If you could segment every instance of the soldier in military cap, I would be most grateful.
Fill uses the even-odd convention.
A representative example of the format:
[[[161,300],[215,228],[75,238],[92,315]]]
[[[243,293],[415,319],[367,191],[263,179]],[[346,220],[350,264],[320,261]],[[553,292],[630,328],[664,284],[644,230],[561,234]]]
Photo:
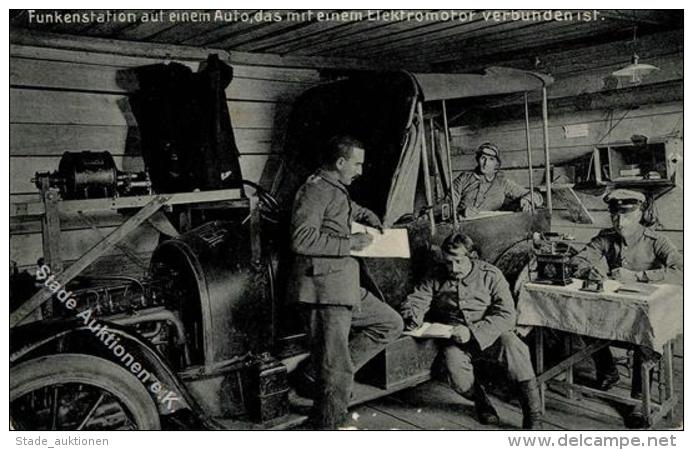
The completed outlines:
[[[683,284],[683,260],[676,247],[665,237],[652,229],[657,220],[653,211],[653,206],[642,193],[624,189],[617,189],[605,196],[604,200],[608,205],[613,227],[599,232],[584,249],[571,260],[575,267],[575,276],[579,278],[611,278],[626,282],[643,282],[677,284]],[[593,355],[597,371],[597,389],[608,390],[619,381],[619,375],[609,347]],[[636,349],[631,394],[633,398],[641,398],[640,366],[642,362],[642,353]],[[635,408],[626,419],[626,425],[635,428],[642,428],[644,424],[642,412],[639,408]]]
[[[651,229],[656,222],[651,202],[647,202],[645,196],[641,193],[624,189],[618,189],[605,196],[604,200],[608,205],[613,227],[601,231],[572,261],[576,267],[575,276],[582,278],[595,271],[604,278],[611,278],[623,281],[659,282],[673,284],[682,284],[683,266],[681,255],[673,244],[664,236]]]
[[[487,142],[479,146],[476,152],[477,167],[473,171],[460,174],[453,182],[456,206],[456,210],[462,217],[472,217],[482,211],[491,211],[500,210],[507,200],[519,200],[520,208],[524,211],[529,211],[531,207],[531,197],[533,197],[535,206],[541,206],[543,202],[541,195],[532,192],[509,179],[500,170],[501,163],[500,150],[497,145]]]
[[[312,415],[313,424],[318,428],[333,429],[344,423],[351,392],[354,373],[381,350],[387,344],[401,335],[403,325],[400,315],[380,298],[362,286],[359,262],[349,254],[353,250],[362,250],[372,242],[372,236],[365,233],[351,234],[351,224],[353,220],[382,229],[382,225],[376,214],[352,201],[347,188],[362,172],[365,155],[364,144],[349,136],[336,136],[328,143],[323,166],[299,188],[293,205],[291,227],[291,246],[295,255],[289,292],[307,311],[311,341],[311,353],[316,385],[314,409]]]
[[[400,308],[406,329],[415,329],[425,321],[454,325],[451,340],[440,346],[450,385],[462,396],[473,400],[479,421],[484,424],[499,424],[499,417],[480,383],[475,380],[474,367],[480,359],[488,359],[500,363],[507,371],[510,379],[516,383],[523,414],[523,429],[540,429],[541,405],[539,392],[528,348],[514,332],[516,321],[514,302],[508,284],[500,270],[492,265],[476,258],[472,239],[456,232],[447,238],[442,247],[443,254],[446,264],[434,270],[430,276],[418,285],[402,304]]]

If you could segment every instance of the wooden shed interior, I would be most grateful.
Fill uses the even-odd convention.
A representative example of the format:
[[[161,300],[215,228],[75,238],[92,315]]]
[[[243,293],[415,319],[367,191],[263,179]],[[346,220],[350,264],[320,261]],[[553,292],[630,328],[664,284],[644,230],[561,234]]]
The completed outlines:
[[[676,143],[678,154],[683,155],[683,10],[635,10],[563,11],[564,15],[592,14],[595,20],[562,20],[555,15],[515,21],[512,16],[493,16],[494,11],[465,11],[469,20],[443,20],[440,16],[411,20],[396,16],[391,20],[369,20],[368,11],[354,11],[254,10],[234,11],[263,20],[197,20],[213,10],[121,11],[115,13],[136,14],[133,21],[55,23],[47,10],[10,12],[10,201],[13,206],[39,197],[32,179],[37,171],[55,171],[64,151],[109,151],[122,170],[143,170],[138,126],[126,100],[138,87],[133,80],[121,77],[125,68],[174,61],[196,69],[212,53],[234,68],[234,78],[226,92],[244,177],[270,189],[281,160],[285,125],[294,99],[307,89],[352,70],[403,69],[415,72],[472,72],[491,66],[511,67],[551,74],[556,82],[548,88],[549,133],[552,162],[557,168],[568,167],[581,157],[589,158],[596,146],[629,141],[635,135]],[[503,169],[518,182],[527,186],[527,160],[523,98],[484,99],[485,114],[477,114],[477,106],[468,102],[450,102],[449,111],[454,174],[475,167],[474,151],[481,142],[493,141],[501,146]],[[125,220],[117,213],[105,213],[88,221],[76,216],[62,222],[61,257],[69,265]],[[95,263],[90,270],[115,274],[142,274],[158,241],[158,231],[146,225],[126,239],[127,257],[118,249]],[[592,223],[576,223],[562,204],[553,205],[552,231],[572,234],[581,245],[610,223],[609,213],[599,194],[580,192],[576,193],[593,218]],[[42,254],[41,222],[11,217],[10,254],[20,270],[33,268]],[[677,184],[657,199],[660,221],[659,230],[683,251],[683,164],[678,157]],[[543,135],[539,96],[530,95],[530,124],[536,180],[543,180]],[[634,51],[643,62],[660,68],[636,83],[611,76],[614,71],[630,63]],[[381,408],[402,408],[398,401],[387,400]],[[161,21],[142,20],[143,15],[161,13]],[[170,20],[175,12],[189,15]],[[334,20],[319,20],[319,12]]]
[[[212,52],[234,67],[234,79],[226,91],[245,178],[270,186],[281,158],[283,127],[295,96],[333,75],[335,70],[405,69],[420,72],[466,72],[490,66],[504,66],[550,73],[557,81],[548,88],[552,161],[557,165],[590,153],[596,144],[627,141],[636,133],[651,138],[682,137],[683,63],[683,14],[679,11],[651,10],[599,11],[599,21],[535,20],[485,20],[481,10],[469,21],[415,20],[374,21],[362,15],[362,20],[234,22],[192,22],[164,20],[159,22],[41,23],[27,11],[16,11],[11,21],[10,58],[11,202],[35,197],[38,191],[31,181],[36,171],[54,170],[63,151],[106,150],[115,155],[117,165],[125,170],[142,169],[137,126],[125,100],[136,87],[131,80],[121,80],[118,72],[125,68],[167,61],[178,61],[194,68]],[[450,106],[454,172],[474,167],[474,150],[480,142],[495,141],[503,148],[503,169],[526,184],[526,153],[521,98],[494,105],[493,113],[467,121],[469,105]],[[11,254],[21,268],[33,265],[41,255],[41,237],[37,223],[15,223],[11,230]],[[598,197],[579,194],[594,218],[594,225],[575,224],[558,209],[554,217],[554,229],[575,235],[578,242],[585,242],[601,227],[609,225],[605,207]],[[682,192],[679,186],[658,201],[663,232],[682,250]],[[64,223],[63,260],[71,261],[99,240],[99,234],[81,222]],[[661,68],[636,85],[610,77],[611,72],[629,63],[634,50],[644,62]],[[537,96],[530,111],[535,167],[541,159],[543,137]],[[139,233],[129,245],[145,260],[156,241],[153,234]],[[97,224],[105,234],[117,224],[120,218],[105,216]],[[252,17],[257,14],[300,14],[306,11],[242,11]],[[540,181],[544,170],[539,162],[536,175]],[[568,137],[576,127],[582,131],[578,137]],[[155,11],[130,11],[138,17]],[[633,28],[637,26],[637,41],[633,43]],[[190,17],[205,11],[189,11]],[[322,11],[333,14],[347,11]]]

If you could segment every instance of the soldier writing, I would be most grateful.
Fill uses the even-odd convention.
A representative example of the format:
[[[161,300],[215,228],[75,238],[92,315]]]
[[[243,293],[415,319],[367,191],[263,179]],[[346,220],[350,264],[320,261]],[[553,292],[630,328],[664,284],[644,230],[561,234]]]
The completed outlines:
[[[575,276],[579,278],[616,279],[626,283],[631,282],[647,282],[677,284],[683,284],[683,263],[681,255],[673,244],[664,236],[651,229],[656,222],[651,202],[646,202],[645,196],[641,193],[624,189],[618,189],[605,196],[604,200],[608,205],[613,227],[599,232],[582,251],[573,257],[572,262],[575,267]],[[619,375],[610,349],[607,347],[593,355],[596,367],[597,389],[608,390],[619,381]],[[642,395],[641,377],[642,349],[636,348],[634,362],[631,396],[640,399]],[[643,412],[639,404],[626,416],[626,426],[633,428],[645,428]]]
[[[292,212],[291,231],[291,245],[295,256],[292,281],[294,297],[304,306],[308,319],[311,344],[311,355],[316,385],[315,400],[312,418],[315,427],[327,429],[339,428],[345,421],[352,388],[354,373],[388,344],[401,335],[403,325],[400,315],[374,294],[361,286],[359,262],[349,254],[353,250],[362,250],[372,242],[372,237],[364,233],[351,234],[351,224],[354,220],[382,229],[382,225],[376,214],[352,201],[347,188],[362,172],[365,155],[364,144],[348,136],[337,136],[330,141],[326,151],[323,166],[303,184],[296,194]]]
[[[506,369],[511,380],[517,383],[518,392],[523,414],[523,429],[541,429],[541,404],[539,391],[528,348],[514,332],[516,317],[514,303],[508,284],[499,269],[490,264],[475,258],[471,239],[460,234],[453,234],[445,240],[442,249],[446,264],[418,285],[401,306],[401,312],[407,329],[414,329],[421,325],[425,317],[432,322],[454,325],[452,339],[441,347],[449,382],[456,392],[474,401],[479,421],[484,424],[499,424],[499,417],[480,383],[474,378],[474,367],[481,358],[498,362]]]

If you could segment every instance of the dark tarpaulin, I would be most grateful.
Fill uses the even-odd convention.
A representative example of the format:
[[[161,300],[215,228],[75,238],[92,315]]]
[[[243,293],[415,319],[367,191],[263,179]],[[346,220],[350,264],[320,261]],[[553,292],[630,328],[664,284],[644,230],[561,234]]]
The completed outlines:
[[[142,154],[156,192],[184,192],[196,189],[205,190],[240,187],[242,178],[238,158],[238,154],[226,100],[225,89],[233,79],[233,69],[219,60],[218,55],[211,55],[196,74],[187,66],[176,63],[150,65],[133,69],[140,88],[129,99],[137,121],[141,138]]]
[[[349,74],[348,78],[310,89],[297,99],[290,118],[285,146],[285,163],[273,190],[288,214],[290,210],[294,193],[305,180],[320,164],[322,153],[329,138],[337,134],[349,134],[363,141],[366,147],[366,162],[363,175],[349,189],[354,200],[376,212],[387,226],[397,221],[402,215],[413,212],[420,161],[420,146],[416,145],[422,137],[423,129],[414,117],[415,102],[513,93],[538,90],[554,81],[550,76],[522,70],[492,66],[482,73],[460,74],[410,74],[406,72],[357,72]]]
[[[362,141],[366,148],[366,160],[362,177],[356,180],[349,189],[354,200],[360,204],[367,207],[383,218],[392,188],[394,174],[402,164],[403,150],[412,137],[410,131],[415,104],[419,94],[415,81],[407,72],[359,72],[346,79],[312,88],[297,99],[289,120],[285,149],[286,159],[274,191],[286,213],[290,212],[295,192],[311,173],[319,167],[325,147],[330,138],[337,134],[348,134]],[[413,180],[407,180],[415,184],[418,172],[414,172]],[[411,158],[405,158],[408,165]]]

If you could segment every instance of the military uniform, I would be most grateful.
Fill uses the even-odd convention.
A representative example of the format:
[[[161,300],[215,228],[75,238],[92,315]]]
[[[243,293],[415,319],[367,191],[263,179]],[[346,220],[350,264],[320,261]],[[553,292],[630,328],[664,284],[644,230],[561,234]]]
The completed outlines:
[[[519,185],[506,177],[504,173],[498,171],[492,181],[486,180],[485,176],[475,171],[461,173],[453,182],[453,188],[455,193],[456,209],[461,215],[466,215],[467,208],[485,211],[493,211],[500,210],[507,199],[514,200],[518,200],[530,195],[534,196],[534,202],[536,206],[541,206],[543,202],[542,197],[535,193],[530,194],[529,190]]]
[[[626,239],[613,229],[602,230],[587,246],[572,259],[575,269],[574,275],[579,278],[588,278],[595,272],[607,275],[616,269],[623,268],[635,271],[638,281],[677,284],[683,284],[683,263],[681,255],[676,248],[667,238],[648,228],[642,226],[638,233]],[[618,379],[615,365],[611,351],[608,347],[593,354],[599,384],[607,377],[615,381],[605,383],[605,390]],[[640,370],[641,358],[640,352],[636,353],[632,390],[635,397],[640,394]]]
[[[616,268],[624,268],[637,272],[638,281],[649,282],[659,282],[673,284],[682,284],[683,278],[683,263],[681,255],[673,244],[664,236],[644,226],[633,236],[626,239],[613,229],[602,230],[583,250],[574,257],[572,262],[575,266],[575,276],[579,278],[586,278],[590,271],[595,269],[606,275]]]
[[[683,259],[674,245],[664,236],[642,225],[639,225],[635,232],[626,238],[614,228],[600,231],[583,250],[573,257],[572,262],[575,268],[574,275],[579,278],[590,278],[596,273],[604,277],[610,276],[615,269],[623,268],[634,271],[639,282],[647,282],[677,284],[683,284]],[[625,214],[641,207],[645,200],[644,194],[624,189],[618,189],[607,195],[604,200],[608,205],[612,214]],[[597,387],[606,390],[618,381],[619,377],[610,349],[607,347],[593,354],[597,375]],[[641,367],[643,356],[643,350],[636,347],[634,358],[633,376],[631,388],[632,397],[638,398],[641,394]],[[635,420],[632,412],[625,423],[634,422],[635,429],[641,427],[640,418],[642,412],[637,411]]]
[[[664,236],[645,226],[652,217],[646,219],[649,209],[645,207],[639,224],[632,223],[620,232],[615,228],[603,230],[580,252],[573,258],[572,263],[575,267],[575,277],[584,278],[597,274],[607,278],[616,269],[622,268],[635,272],[638,281],[683,284],[683,260],[675,246]],[[608,204],[615,226],[623,227],[623,220],[636,210],[642,210],[646,199],[642,193],[623,189],[618,189],[605,196],[604,201]],[[626,237],[623,233],[630,233]]]
[[[460,278],[441,270],[418,285],[401,306],[401,314],[408,326],[418,327],[424,320],[454,325],[466,325],[470,331],[472,338],[468,343],[461,345],[451,343],[444,345],[441,349],[452,387],[461,394],[467,396],[474,384],[473,368],[475,361],[480,358],[495,360],[506,368],[512,381],[522,382],[534,379],[535,375],[531,362],[528,348],[513,331],[515,327],[516,313],[513,299],[506,281],[500,270],[488,263],[474,259],[470,273]]]
[[[403,327],[401,317],[389,305],[361,286],[359,262],[350,255],[351,222],[355,220],[371,224],[379,222],[374,213],[352,202],[345,186],[330,172],[322,170],[311,176],[297,192],[293,207],[291,226],[291,245],[295,256],[289,290],[291,296],[307,308],[311,338],[311,352],[316,373],[317,395],[314,412],[317,425],[326,428],[335,428],[344,417],[349,402],[354,373],[381,350],[388,343],[400,336]]]

